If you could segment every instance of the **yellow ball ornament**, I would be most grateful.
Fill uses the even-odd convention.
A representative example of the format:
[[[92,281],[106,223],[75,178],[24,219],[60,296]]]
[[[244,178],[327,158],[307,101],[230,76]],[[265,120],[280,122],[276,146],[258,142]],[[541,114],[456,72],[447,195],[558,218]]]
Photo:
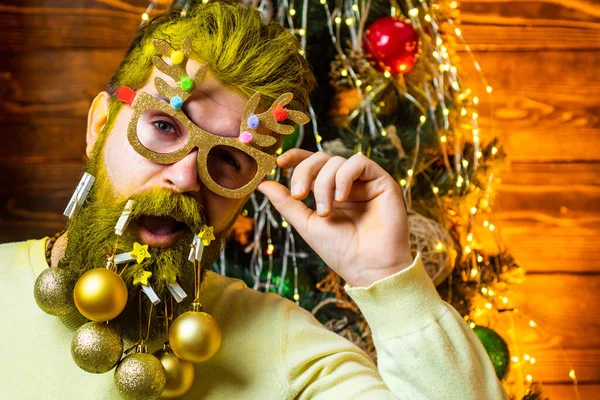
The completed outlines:
[[[161,395],[161,398],[169,399],[182,397],[192,386],[195,378],[195,371],[194,364],[188,361],[181,360],[172,352],[168,343],[166,343],[163,349],[152,354],[160,360],[166,372],[167,379],[165,388]]]
[[[181,64],[184,58],[184,54],[180,51],[175,51],[171,53],[170,57],[173,63],[173,64],[177,65]]]
[[[222,336],[219,325],[213,317],[206,313],[198,311],[188,311],[176,318],[171,327],[169,333],[169,340],[172,351],[178,357],[184,360],[196,363],[204,362],[212,357],[220,348]]]
[[[80,277],[75,286],[74,293],[74,299],[76,307],[82,315],[91,320],[99,322],[112,320],[120,314],[126,306],[128,294],[127,288],[122,278],[114,272],[105,268],[97,268],[86,272]]]
[[[109,371],[115,367],[121,358],[123,351],[123,342],[121,336],[113,327],[101,322],[90,322],[81,326],[75,333],[71,343],[71,353],[74,360],[77,365],[84,370],[91,373],[104,373]]]
[[[127,356],[120,362],[115,372],[114,378],[117,390],[121,397],[127,400],[141,400],[158,399],[165,387],[166,383],[166,374],[161,362],[155,356],[145,353],[135,353]]]

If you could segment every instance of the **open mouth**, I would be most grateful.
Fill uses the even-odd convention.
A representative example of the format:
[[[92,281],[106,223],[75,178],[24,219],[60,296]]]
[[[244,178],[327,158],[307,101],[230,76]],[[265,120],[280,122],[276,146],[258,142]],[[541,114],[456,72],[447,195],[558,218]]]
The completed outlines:
[[[183,236],[190,231],[185,223],[171,217],[141,216],[135,220],[139,235],[142,242],[152,247],[168,248],[175,244]]]

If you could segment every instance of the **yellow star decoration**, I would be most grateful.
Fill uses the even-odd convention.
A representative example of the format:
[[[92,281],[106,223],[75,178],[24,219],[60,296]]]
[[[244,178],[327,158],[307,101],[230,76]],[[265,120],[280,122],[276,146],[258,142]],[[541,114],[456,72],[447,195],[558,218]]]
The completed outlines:
[[[145,286],[148,286],[148,280],[152,275],[152,273],[148,271],[142,270],[142,272],[138,275],[134,277],[133,284],[134,286],[137,285],[141,284]]]
[[[140,264],[144,259],[148,259],[152,257],[148,251],[148,245],[142,245],[136,242],[134,242],[134,246],[132,251],[130,253],[131,256],[136,258],[137,263]]]
[[[211,226],[203,225],[198,236],[201,240],[204,246],[208,246],[215,238],[213,231],[213,226]]]

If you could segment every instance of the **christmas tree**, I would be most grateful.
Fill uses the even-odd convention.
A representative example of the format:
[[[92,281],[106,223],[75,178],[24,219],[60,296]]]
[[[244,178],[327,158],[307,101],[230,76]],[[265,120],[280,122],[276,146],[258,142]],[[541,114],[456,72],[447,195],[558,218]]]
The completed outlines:
[[[493,109],[479,110],[480,97],[488,96],[486,103],[492,104],[492,90],[460,33],[458,1],[439,0],[399,1],[324,0],[296,3],[286,0],[263,0],[254,4],[266,20],[276,20],[299,38],[303,53],[311,64],[319,83],[308,107],[313,123],[286,137],[278,154],[296,146],[347,157],[360,152],[380,164],[402,186],[409,213],[411,248],[414,255],[420,252],[427,271],[442,297],[457,309],[474,330],[486,348],[500,379],[504,379],[512,398],[543,399],[541,388],[521,372],[509,379],[511,358],[505,332],[496,332],[492,326],[493,316],[511,309],[506,294],[514,284],[522,282],[524,273],[501,243],[494,221],[492,206],[505,154],[494,133],[493,122],[481,129],[478,118],[493,120]],[[311,312],[328,328],[355,343],[375,359],[376,355],[368,326],[360,311],[343,290],[344,282],[320,260],[262,195],[255,193],[251,198],[235,225],[225,253],[214,267],[218,273],[241,279],[256,290],[277,293],[294,301]],[[274,169],[271,177],[287,185],[292,171]],[[463,62],[472,62],[479,76],[469,78],[463,75]],[[190,1],[180,1],[172,4],[184,12]],[[459,43],[467,52],[457,53]]]

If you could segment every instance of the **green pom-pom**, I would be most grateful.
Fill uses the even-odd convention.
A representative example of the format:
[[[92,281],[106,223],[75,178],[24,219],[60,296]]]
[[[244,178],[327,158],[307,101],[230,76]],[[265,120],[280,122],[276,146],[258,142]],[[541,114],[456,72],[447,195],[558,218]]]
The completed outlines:
[[[181,89],[186,90],[184,91],[189,91],[193,89],[194,83],[193,79],[192,79],[188,77],[185,77],[181,79],[180,84]]]
[[[507,374],[510,364],[510,354],[506,343],[501,336],[491,329],[481,326],[475,326],[474,331],[482,343],[488,354],[491,360],[498,378],[503,379]]]

